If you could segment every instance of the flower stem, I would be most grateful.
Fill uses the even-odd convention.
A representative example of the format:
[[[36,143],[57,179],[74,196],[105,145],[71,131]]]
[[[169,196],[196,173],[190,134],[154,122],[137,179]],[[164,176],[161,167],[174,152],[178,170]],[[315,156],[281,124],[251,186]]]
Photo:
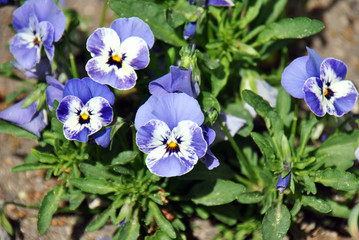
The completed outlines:
[[[349,116],[346,120],[345,118],[345,121],[338,126],[333,134],[334,135],[338,134],[343,127],[349,122],[353,119],[353,115]]]
[[[238,159],[243,165],[248,174],[252,180],[255,180],[256,178],[256,174],[252,169],[250,164],[247,158],[238,146],[237,144],[229,132],[229,131],[225,125],[221,120],[218,120],[218,121],[229,141],[233,149],[236,153]]]
[[[106,16],[107,11],[109,2],[110,1],[106,0],[103,7],[102,12],[100,23],[100,26],[98,27],[103,27],[105,22]]]
[[[68,34],[67,33],[63,36],[65,36],[66,45],[68,49],[68,51],[71,67],[71,71],[74,78],[78,78],[79,77],[78,72],[76,67],[75,58],[72,52]]]
[[[291,135],[294,136],[296,135],[297,124],[298,118],[298,108],[299,106],[297,98],[295,101],[295,105],[294,114],[293,121],[291,129]]]

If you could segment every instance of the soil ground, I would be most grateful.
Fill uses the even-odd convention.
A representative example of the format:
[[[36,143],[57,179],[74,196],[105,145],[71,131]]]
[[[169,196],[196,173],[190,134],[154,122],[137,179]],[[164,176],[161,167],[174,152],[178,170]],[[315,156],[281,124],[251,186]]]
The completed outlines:
[[[296,50],[293,57],[305,54],[305,44],[315,49],[322,57],[333,57],[343,60],[348,66],[347,79],[354,81],[359,88],[359,0],[310,0],[306,1],[294,0],[289,0],[288,9],[288,16],[306,16],[322,20],[326,26],[325,30],[311,39],[296,42]],[[57,181],[53,179],[45,180],[43,171],[35,171],[20,173],[12,173],[10,168],[23,163],[25,157],[37,143],[33,140],[23,139],[0,133],[0,204],[7,202],[15,202],[28,205],[38,205],[46,193]],[[109,224],[98,231],[91,233],[85,232],[83,223],[91,221],[86,216],[66,214],[56,214],[49,230],[43,235],[39,236],[36,229],[37,219],[37,210],[17,206],[11,203],[4,209],[13,226],[15,231],[13,239],[36,240],[65,240],[74,239],[91,240],[103,238],[110,238],[116,227]],[[345,221],[331,219],[329,226],[323,218],[318,221],[307,219],[304,212],[296,224],[292,227],[287,239],[330,239],[351,239],[348,234]],[[98,26],[104,0],[67,0],[67,6],[79,12],[87,21],[80,27],[90,33]],[[12,13],[14,7],[9,6],[0,8],[0,65],[14,58],[8,50],[8,46],[14,33],[9,26],[12,20]],[[200,240],[212,240],[217,231],[211,222],[203,220],[196,219],[191,223],[195,226],[194,236]],[[6,96],[18,88],[22,84],[0,76],[0,111],[10,106],[5,103]],[[106,21],[108,27],[114,16],[110,9]],[[337,227],[330,226],[333,222]],[[358,103],[355,111],[359,110]]]

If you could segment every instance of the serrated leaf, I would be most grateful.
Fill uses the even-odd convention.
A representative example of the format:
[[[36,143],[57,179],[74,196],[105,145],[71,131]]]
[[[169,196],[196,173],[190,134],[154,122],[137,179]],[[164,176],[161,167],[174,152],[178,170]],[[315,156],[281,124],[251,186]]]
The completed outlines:
[[[185,46],[186,42],[182,38],[178,37],[174,29],[167,23],[166,16],[166,8],[161,5],[148,1],[139,1],[134,0],[130,1],[124,0],[112,0],[109,5],[112,10],[121,17],[139,17],[149,25],[155,37],[169,44],[176,46]]]
[[[245,192],[239,195],[238,200],[237,198],[238,202],[239,202],[243,204],[251,204],[258,203],[262,201],[264,197],[262,193],[258,191],[254,191],[256,192]]]
[[[207,206],[214,206],[229,203],[236,199],[245,191],[245,187],[243,185],[227,180],[217,179],[215,180],[205,181],[195,185],[191,190],[189,194],[193,202]]]
[[[165,232],[172,238],[176,238],[176,234],[177,235],[172,225],[163,215],[157,204],[151,201],[149,201],[148,206],[151,210],[155,218],[157,224],[160,228],[161,230]]]
[[[86,177],[88,178],[77,178],[69,179],[69,183],[72,185],[85,192],[97,194],[107,194],[109,193],[118,191],[117,187],[112,183],[105,180],[104,179],[92,178]]]
[[[38,216],[38,231],[40,235],[45,233],[50,226],[53,214],[55,213],[57,209],[60,202],[61,196],[63,193],[63,186],[54,186],[46,195],[40,205]]]
[[[308,175],[304,175],[303,177],[304,183],[304,188],[306,192],[307,190],[307,194],[310,194],[311,193],[315,195],[317,192],[317,190],[314,182]]]
[[[291,216],[289,211],[285,205],[281,204],[280,205],[272,206],[267,212],[263,219],[262,226],[262,228],[263,240],[272,240],[283,239],[285,236],[290,226],[291,222]]]
[[[304,206],[308,206],[319,212],[324,213],[329,213],[331,210],[331,208],[329,204],[327,203],[322,199],[317,198],[313,196],[302,196],[302,203]]]
[[[356,143],[358,136],[359,131],[356,130],[349,134],[347,133],[340,133],[336,135],[330,137],[324,142],[321,145],[316,152],[315,156],[319,158],[324,155],[326,156],[325,167],[334,167],[341,170],[345,170],[354,165],[355,156],[354,153],[357,146]]]
[[[40,162],[45,163],[54,163],[58,161],[58,158],[52,154],[44,152],[39,151],[35,149],[32,149],[31,151],[32,153]]]
[[[118,164],[122,165],[127,163],[131,161],[136,158],[139,153],[138,151],[123,151],[116,157],[112,160],[111,164],[113,165]]]
[[[26,138],[31,139],[38,139],[38,137],[32,133],[28,132],[28,131],[13,124],[5,121],[4,120],[0,120],[0,132],[13,135],[13,136]]]
[[[261,45],[271,40],[284,39],[301,39],[305,37],[308,37],[317,33],[323,30],[325,26],[321,21],[314,19],[312,20],[308,18],[304,17],[298,17],[296,18],[287,18],[283,19],[278,22],[274,22],[268,25],[258,36],[256,43],[256,45]]]
[[[355,190],[359,189],[359,181],[354,174],[340,170],[336,169],[327,169],[325,170],[320,170],[316,172],[315,178],[315,182],[318,182],[324,185],[324,186],[331,187],[338,190],[347,191]]]

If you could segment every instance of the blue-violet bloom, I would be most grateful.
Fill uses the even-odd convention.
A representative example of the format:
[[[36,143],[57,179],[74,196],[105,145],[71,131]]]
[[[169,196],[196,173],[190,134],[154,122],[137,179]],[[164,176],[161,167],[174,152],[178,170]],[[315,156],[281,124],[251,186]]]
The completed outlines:
[[[138,109],[135,119],[135,126],[138,131],[136,135],[136,142],[140,150],[147,154],[146,165],[151,172],[157,175],[166,177],[179,176],[184,174],[192,170],[197,161],[207,153],[207,143],[204,137],[201,126],[204,120],[204,116],[198,103],[197,100],[183,93],[168,93],[160,96],[152,96]]]
[[[111,106],[114,104],[114,95],[108,87],[93,81],[92,79],[86,77],[82,79],[70,79],[65,86],[63,93],[63,98],[60,103],[57,110],[57,117],[64,125],[63,129],[65,137],[70,140],[76,140],[82,142],[88,142],[88,137],[98,132],[105,126],[109,125],[113,119],[113,111]]]
[[[291,177],[291,173],[290,171],[287,175],[282,178],[282,172],[280,175],[278,179],[276,187],[278,191],[279,190],[280,193],[284,193],[283,192],[287,187],[290,181]]]
[[[206,166],[209,170],[211,170],[219,166],[219,161],[215,155],[212,152],[209,147],[214,141],[216,137],[216,132],[212,129],[207,126],[208,125],[203,125],[201,126],[203,133],[205,141],[206,140],[208,147],[206,153],[201,160]]]
[[[288,66],[283,71],[281,83],[285,90],[291,95],[296,98],[303,98],[313,113],[318,116],[323,116],[327,113],[339,117],[348,112],[352,109],[357,99],[358,93],[353,83],[348,80],[344,80],[347,72],[347,67],[342,61],[332,58],[323,58],[313,50],[307,47],[307,49],[309,56],[300,57],[296,59]]]
[[[51,66],[50,62],[47,57],[42,57],[40,60],[40,62],[30,69],[27,69],[24,67],[18,62],[17,61],[12,63],[12,65],[21,71],[25,74],[26,78],[35,78],[40,80],[44,80],[47,75],[51,74]]]
[[[198,83],[192,82],[192,70],[174,66],[170,66],[170,73],[167,74],[149,83],[149,90],[151,94],[156,96],[163,95],[167,93],[183,92],[192,97],[196,98],[199,92],[198,89]]]
[[[35,102],[26,108],[21,108],[22,104],[27,100],[23,98],[23,100],[4,110],[0,112],[0,119],[2,119],[12,123],[40,137],[40,132],[46,127],[47,123],[47,119],[42,111],[37,112],[37,108],[38,102]]]
[[[46,89],[46,102],[48,106],[50,111],[54,110],[53,109],[53,105],[55,99],[56,100],[59,102],[61,101],[63,97],[64,85],[58,81],[55,77],[51,76],[46,76],[46,82],[49,84]]]
[[[114,21],[109,28],[99,28],[87,39],[87,48],[93,58],[88,61],[86,65],[86,70],[88,74],[93,80],[102,84],[107,84],[114,88],[123,90],[133,88],[138,77],[134,70],[142,69],[148,66],[150,60],[149,55],[149,49],[152,48],[154,41],[154,37],[152,31],[146,23],[137,17],[133,17],[131,18],[121,18]]]
[[[246,120],[239,117],[222,112],[219,114],[219,118],[218,121],[223,121],[221,122],[225,125],[229,132],[232,137],[245,125],[246,121]],[[227,137],[219,123],[216,121],[214,125],[213,124],[213,128],[216,134],[215,143],[228,140],[228,137]]]
[[[0,4],[3,3],[3,4],[7,4],[8,0],[0,0]]]
[[[185,40],[187,40],[194,37],[194,36],[196,32],[197,25],[197,21],[193,22],[189,22],[186,27],[184,31],[183,32],[183,36]]]
[[[207,5],[218,6],[230,6],[230,7],[234,6],[234,4],[232,0],[208,0],[207,3]]]
[[[57,42],[61,37],[65,29],[66,23],[66,18],[63,12],[59,10],[53,0],[28,0],[20,7],[13,12],[13,27],[17,32],[10,46],[10,50],[20,65],[26,69],[31,69],[40,62],[42,45],[44,47],[46,54],[49,60],[52,61],[54,54],[54,47],[53,42]]]

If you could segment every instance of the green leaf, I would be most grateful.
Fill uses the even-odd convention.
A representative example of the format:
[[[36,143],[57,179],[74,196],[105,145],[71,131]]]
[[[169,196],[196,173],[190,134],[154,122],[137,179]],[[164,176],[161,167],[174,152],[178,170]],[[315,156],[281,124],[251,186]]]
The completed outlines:
[[[228,180],[217,179],[215,180],[211,180],[205,181],[195,185],[190,191],[189,195],[196,204],[200,204],[208,206],[213,206],[220,205],[232,202],[234,200],[238,199],[241,193],[245,192],[245,188],[242,184],[238,184]]]
[[[109,193],[118,191],[117,187],[114,184],[103,179],[93,178],[88,177],[86,178],[77,178],[69,179],[69,183],[74,186],[85,192],[97,194],[107,194]]]
[[[54,166],[42,163],[27,163],[13,167],[11,171],[14,172],[20,172],[36,170],[41,169],[49,169],[54,167]]]
[[[347,191],[355,190],[359,189],[359,181],[354,174],[337,169],[328,169],[324,170],[320,170],[316,172],[315,178],[315,182],[318,182],[323,184],[324,186],[331,187],[338,190]]]
[[[267,212],[263,219],[262,226],[262,228],[263,240],[274,240],[283,239],[285,236],[290,226],[291,222],[291,216],[289,211],[285,205],[281,204],[280,205],[272,206]]]
[[[309,194],[311,193],[315,195],[317,192],[316,186],[314,182],[308,175],[304,175],[303,177],[304,183],[304,188],[308,195]]]
[[[258,36],[256,43],[256,45],[261,45],[271,40],[284,39],[301,39],[315,34],[323,30],[325,26],[321,21],[314,19],[314,20],[304,17],[300,17],[296,18],[287,18],[283,19],[278,22],[274,22],[268,25]]]
[[[8,233],[11,235],[13,235],[14,231],[13,233],[13,228],[11,224],[6,217],[3,211],[0,208],[0,227],[3,227],[6,231]],[[1,234],[0,236],[2,236]],[[7,239],[6,237],[5,239]]]
[[[117,238],[116,239],[116,234],[113,239],[124,240],[137,240],[139,236],[140,232],[140,226],[138,218],[138,209],[137,209],[131,219],[126,220],[125,224],[120,229],[118,233],[119,237]]]
[[[230,226],[232,226],[236,224],[241,213],[238,207],[230,204],[225,204],[227,205],[223,205],[211,207],[211,214],[218,220]]]
[[[230,72],[230,68],[229,70],[230,65],[229,61],[224,57],[220,60],[220,66],[215,69],[211,71],[211,87],[213,96],[217,97],[217,96],[219,93],[227,83]]]
[[[176,238],[176,233],[172,225],[163,215],[157,204],[151,201],[149,201],[148,206],[151,210],[155,218],[157,224],[160,228],[161,230],[165,232],[172,238]]]
[[[29,132],[24,129],[3,120],[0,120],[0,132],[13,135],[13,136],[26,138],[33,139],[38,139],[38,137],[32,133]]]
[[[182,38],[178,37],[174,29],[167,23],[166,16],[166,8],[160,5],[153,2],[147,1],[131,0],[133,1],[121,0],[112,0],[109,5],[112,10],[121,17],[139,17],[149,25],[155,37],[169,44],[176,46],[185,46],[186,42]]]
[[[217,120],[218,116],[221,111],[221,108],[219,103],[215,96],[209,92],[203,91],[200,97],[200,102],[202,102],[202,107],[204,114],[205,112],[208,119],[207,119],[212,125]]]
[[[286,127],[289,127],[291,123],[293,117],[290,113],[291,105],[291,97],[282,87],[280,88],[279,89],[277,99],[277,103],[281,103],[280,104],[276,104],[276,109],[279,115]]]
[[[340,133],[336,135],[329,137],[319,148],[316,152],[315,156],[319,158],[321,156],[326,155],[327,157],[325,163],[326,168],[330,167],[334,167],[341,170],[345,170],[354,165],[355,156],[354,153],[357,146],[356,143],[358,136],[359,131],[356,130],[349,134],[345,133]]]
[[[268,130],[272,130],[277,133],[283,130],[283,124],[278,114],[275,110],[271,108],[270,104],[260,96],[253,92],[249,90],[243,90],[241,94],[244,100],[255,109],[258,114],[265,120]]]
[[[136,158],[139,153],[138,151],[123,151],[116,157],[112,160],[111,165],[113,165],[118,164],[123,165],[131,161]]]
[[[255,192],[245,192],[239,195],[238,200],[237,198],[238,202],[239,202],[243,204],[251,204],[258,203],[262,201],[264,197],[262,193],[258,191],[253,191]]]
[[[348,221],[349,231],[352,236],[354,239],[359,240],[359,230],[358,226],[359,212],[359,203],[355,205],[355,206],[352,210],[349,217]]]
[[[274,159],[275,157],[275,150],[272,145],[272,142],[270,138],[262,135],[256,132],[252,132],[251,135],[251,136],[256,144],[259,148],[264,157],[268,159]]]
[[[302,196],[302,203],[304,206],[308,206],[321,213],[328,213],[332,210],[329,204],[325,201],[322,199],[317,198],[313,196]]]
[[[332,210],[329,214],[330,216],[337,217],[341,218],[348,219],[348,218],[350,214],[350,210],[345,204],[341,204],[337,202],[330,199],[329,199],[324,200],[328,203]]]
[[[109,172],[105,166],[98,162],[95,162],[93,166],[93,164],[85,163],[81,163],[80,165],[80,169],[83,174],[87,177],[110,179],[116,180],[114,179],[119,179],[119,176],[117,176]]]
[[[62,186],[54,186],[46,195],[40,205],[38,216],[38,223],[37,225],[39,234],[41,235],[45,233],[50,226],[53,214],[55,213],[57,209],[60,202],[61,196],[62,195],[64,190]]]
[[[55,155],[48,153],[42,152],[35,149],[32,149],[31,151],[32,153],[40,162],[45,163],[54,163],[58,161],[58,159]]]
[[[314,126],[319,122],[317,118],[315,117],[314,117],[310,119],[311,120],[301,122],[300,137],[300,142],[298,150],[298,157],[302,157],[303,154],[308,141],[310,139]]]
[[[258,0],[254,1],[248,1],[247,10],[245,13],[245,15],[239,22],[239,26],[242,30],[244,28],[257,17],[261,8],[263,0]]]
[[[93,221],[88,224],[86,228],[86,232],[92,232],[97,230],[103,226],[104,226],[112,211],[115,211],[115,209],[113,209],[110,207],[109,207],[98,215]]]
[[[80,205],[83,201],[85,198],[87,196],[80,191],[75,190],[70,192],[70,197],[69,201],[70,201],[69,209],[72,211],[76,210]]]

